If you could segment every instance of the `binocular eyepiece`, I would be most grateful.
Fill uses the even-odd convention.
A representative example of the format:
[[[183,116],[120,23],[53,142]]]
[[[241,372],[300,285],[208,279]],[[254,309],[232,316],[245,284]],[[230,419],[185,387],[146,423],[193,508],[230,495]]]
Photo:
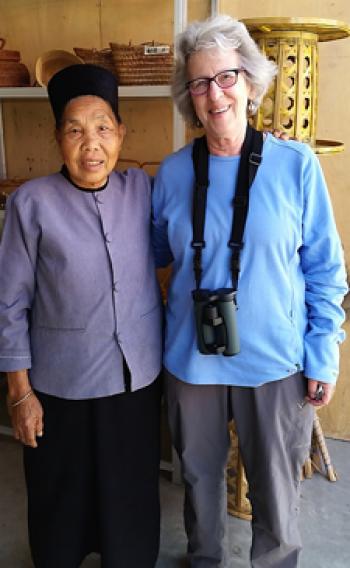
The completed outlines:
[[[192,295],[194,304],[197,338],[198,350],[203,354],[222,354],[225,356],[232,356],[240,352],[240,345],[236,321],[236,312],[237,308],[235,299],[236,295],[236,291],[231,288],[223,288],[213,291],[206,289],[197,289],[192,291]]]

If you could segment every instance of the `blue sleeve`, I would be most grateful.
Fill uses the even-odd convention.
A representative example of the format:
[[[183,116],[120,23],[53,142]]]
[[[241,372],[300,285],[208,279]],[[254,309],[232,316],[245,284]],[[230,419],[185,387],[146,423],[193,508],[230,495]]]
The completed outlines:
[[[13,371],[31,368],[30,342],[28,333],[30,309],[33,301],[35,285],[35,271],[37,243],[37,238],[35,229],[31,222],[31,209],[25,204],[22,209],[19,205],[16,192],[8,199],[7,204],[4,228],[0,245],[0,370],[5,371]]]
[[[166,267],[173,261],[173,257],[168,240],[168,221],[166,215],[166,190],[165,185],[163,182],[163,168],[161,166],[153,182],[152,201],[152,243],[154,251],[156,266],[158,268]]]
[[[304,274],[305,282],[305,298],[308,316],[308,326],[305,337],[305,358],[304,373],[307,378],[333,383],[337,380],[339,369],[339,344],[345,339],[345,333],[341,328],[344,318],[344,312],[341,305],[344,296],[347,290],[345,264],[343,252],[335,222],[330,199],[323,174],[318,160],[310,149],[303,173],[303,182],[305,198],[303,220],[303,244],[300,251],[302,269]]]

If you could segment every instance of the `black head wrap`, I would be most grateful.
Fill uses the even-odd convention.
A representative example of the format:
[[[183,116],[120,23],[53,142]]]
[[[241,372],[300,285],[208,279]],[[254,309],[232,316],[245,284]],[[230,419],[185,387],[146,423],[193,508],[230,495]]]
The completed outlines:
[[[116,77],[108,70],[96,65],[88,64],[77,64],[62,69],[55,74],[50,80],[48,84],[48,93],[50,102],[56,121],[56,125],[59,126],[66,104],[72,99],[80,96],[91,95],[99,97],[109,103],[118,121],[120,121],[118,110],[118,83]]]

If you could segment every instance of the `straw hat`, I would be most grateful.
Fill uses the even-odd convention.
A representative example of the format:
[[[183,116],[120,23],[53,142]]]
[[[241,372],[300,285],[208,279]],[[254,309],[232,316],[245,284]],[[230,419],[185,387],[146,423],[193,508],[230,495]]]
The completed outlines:
[[[35,67],[35,74],[37,82],[42,86],[46,87],[49,81],[54,74],[66,67],[77,64],[84,64],[84,61],[76,55],[67,51],[61,50],[52,50],[44,53],[37,59]]]

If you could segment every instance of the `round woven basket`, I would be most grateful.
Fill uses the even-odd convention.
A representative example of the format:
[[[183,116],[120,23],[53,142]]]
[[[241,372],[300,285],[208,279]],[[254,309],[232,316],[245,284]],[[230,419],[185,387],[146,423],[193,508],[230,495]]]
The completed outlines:
[[[0,61],[0,87],[17,87],[28,86],[30,83],[30,77],[29,72],[26,66],[22,63],[14,61]]]
[[[35,67],[35,73],[37,82],[42,86],[46,87],[49,81],[54,74],[66,67],[77,64],[84,64],[84,61],[76,55],[70,52],[62,50],[52,50],[44,53],[37,59]]]
[[[11,62],[19,62],[20,60],[20,53],[19,51],[11,50],[6,50],[0,49],[0,62],[4,61]]]

